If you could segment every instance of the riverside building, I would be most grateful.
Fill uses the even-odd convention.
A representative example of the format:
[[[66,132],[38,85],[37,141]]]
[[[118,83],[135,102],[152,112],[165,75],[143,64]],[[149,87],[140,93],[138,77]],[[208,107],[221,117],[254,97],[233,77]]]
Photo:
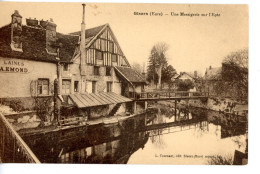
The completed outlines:
[[[52,19],[48,21],[33,19],[26,19],[26,25],[22,25],[22,17],[17,10],[12,16],[11,23],[0,28],[0,77],[2,82],[0,85],[0,98],[7,100],[13,100],[17,99],[21,100],[26,107],[31,108],[34,104],[32,98],[39,97],[52,97],[54,92],[54,80],[57,79],[58,83],[58,92],[61,105],[65,107],[72,106],[81,110],[84,115],[93,118],[121,113],[132,112],[134,107],[138,107],[131,97],[135,93],[139,93],[143,91],[146,84],[145,79],[138,73],[132,69],[121,48],[109,24],[105,24],[94,28],[85,29],[85,7],[83,4],[83,17],[80,31],[67,34],[63,34],[56,31],[57,26]]]

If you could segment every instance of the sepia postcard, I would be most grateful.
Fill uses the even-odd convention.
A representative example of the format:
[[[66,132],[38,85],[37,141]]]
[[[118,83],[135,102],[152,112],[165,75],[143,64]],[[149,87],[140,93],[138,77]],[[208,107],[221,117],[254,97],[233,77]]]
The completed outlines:
[[[103,164],[165,164],[188,165],[248,165],[248,44],[249,32],[248,5],[236,4],[181,4],[125,3],[13,2],[0,2],[0,163],[28,163]]]

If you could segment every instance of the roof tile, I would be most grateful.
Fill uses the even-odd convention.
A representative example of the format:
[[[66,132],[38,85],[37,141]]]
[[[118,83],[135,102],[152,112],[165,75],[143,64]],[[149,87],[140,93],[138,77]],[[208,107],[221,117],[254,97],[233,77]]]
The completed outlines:
[[[135,82],[133,83],[139,82],[146,83],[145,79],[143,78],[141,74],[140,74],[136,71],[129,67],[116,66],[118,67],[114,68],[117,70],[125,76],[125,78],[131,82]]]

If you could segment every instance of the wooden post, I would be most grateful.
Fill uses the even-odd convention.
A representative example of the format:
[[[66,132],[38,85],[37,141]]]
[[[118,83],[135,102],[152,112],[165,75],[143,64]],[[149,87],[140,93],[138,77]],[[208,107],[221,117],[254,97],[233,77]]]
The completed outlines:
[[[176,121],[177,111],[177,100],[175,100],[175,119]]]
[[[56,79],[54,81],[54,120],[58,122],[59,122],[60,118],[60,107],[58,102],[59,88],[59,81],[60,80]]]
[[[144,103],[145,107],[143,108],[146,110],[148,107],[148,102],[146,100]]]
[[[136,112],[136,106],[137,108],[136,103],[136,101],[133,101],[133,103],[132,110],[134,115]]]

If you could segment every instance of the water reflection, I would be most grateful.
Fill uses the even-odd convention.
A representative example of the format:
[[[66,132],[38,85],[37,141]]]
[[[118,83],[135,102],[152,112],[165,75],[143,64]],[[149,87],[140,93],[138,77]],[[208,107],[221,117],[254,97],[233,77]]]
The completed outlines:
[[[41,162],[50,163],[122,163],[163,164],[207,164],[207,158],[204,156],[215,155],[229,155],[233,156],[235,150],[245,151],[246,147],[246,137],[247,123],[245,119],[237,117],[228,117],[223,114],[200,109],[190,109],[189,112],[181,112],[173,110],[159,107],[160,108],[150,110],[149,113],[130,118],[113,125],[101,125],[86,126],[70,129],[65,129],[59,132],[55,132],[39,135],[32,135],[23,137]],[[179,155],[182,157],[176,158],[168,158],[160,157],[160,155]],[[203,156],[203,158],[192,158],[187,156]]]

